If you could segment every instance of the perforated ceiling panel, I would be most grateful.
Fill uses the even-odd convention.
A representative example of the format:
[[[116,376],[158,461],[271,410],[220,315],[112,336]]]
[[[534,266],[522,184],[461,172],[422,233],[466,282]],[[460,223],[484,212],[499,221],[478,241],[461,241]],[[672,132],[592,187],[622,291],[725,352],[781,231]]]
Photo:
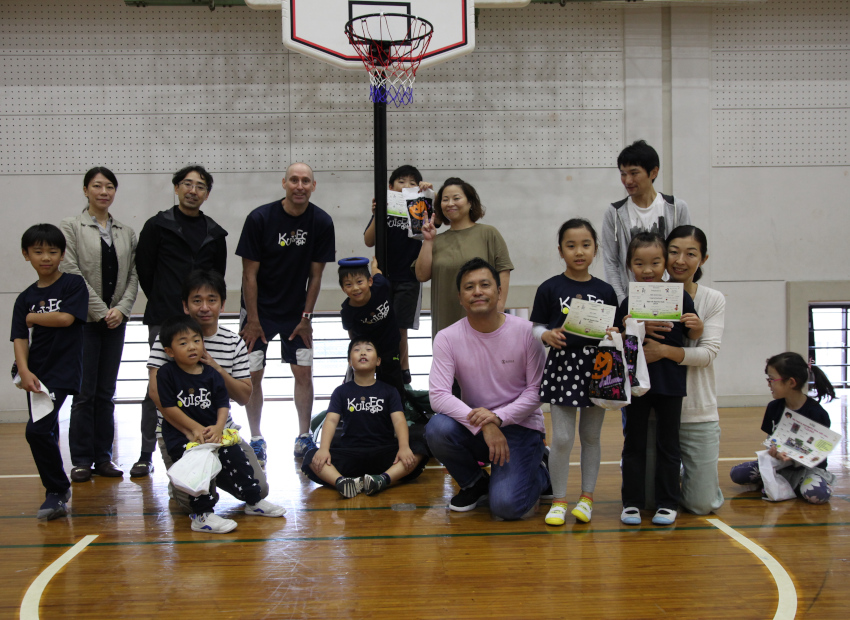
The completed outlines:
[[[720,6],[713,8],[712,55],[712,123],[713,165],[718,166],[814,166],[850,164],[850,152],[847,145],[850,134],[850,42],[847,37],[850,26],[850,2],[792,0],[733,7]]]
[[[305,159],[321,170],[372,169],[372,119],[365,71],[347,72],[286,51],[280,40],[280,14],[239,9],[201,10],[189,7],[133,9],[116,0],[92,0],[70,3],[57,0],[34,0],[4,7],[0,26],[2,121],[0,132],[0,174],[75,173],[94,163],[106,163],[121,172],[153,173],[171,171],[188,161],[202,162],[215,171],[277,171],[294,159]],[[622,144],[623,123],[622,9],[593,5],[545,6],[482,12],[477,33],[478,51],[463,58],[419,72],[412,107],[390,111],[390,160],[416,154],[419,165],[432,168],[575,167],[609,166]]]

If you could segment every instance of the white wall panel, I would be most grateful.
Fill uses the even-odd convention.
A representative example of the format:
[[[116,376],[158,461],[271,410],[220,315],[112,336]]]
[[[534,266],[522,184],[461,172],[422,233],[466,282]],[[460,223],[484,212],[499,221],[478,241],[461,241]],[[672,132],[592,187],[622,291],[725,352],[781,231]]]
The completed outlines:
[[[117,171],[138,173],[175,171],[190,162],[202,163],[212,171],[284,170],[289,159],[288,118],[284,115],[266,114],[239,115],[235,114],[124,115],[104,115],[83,115],[5,116],[0,131],[0,174],[43,174],[83,172],[95,163],[113,168]]]
[[[847,144],[850,139],[850,108],[846,109],[714,110],[712,116],[714,143],[712,162],[714,166],[825,166],[850,164],[850,151]]]
[[[3,92],[3,114],[53,114],[58,115],[91,114],[121,114],[128,115],[204,113],[279,113],[288,111],[286,67],[287,55],[236,54],[222,55],[169,55],[122,54],[118,55],[94,55],[48,56],[15,55],[5,56],[0,70]]]

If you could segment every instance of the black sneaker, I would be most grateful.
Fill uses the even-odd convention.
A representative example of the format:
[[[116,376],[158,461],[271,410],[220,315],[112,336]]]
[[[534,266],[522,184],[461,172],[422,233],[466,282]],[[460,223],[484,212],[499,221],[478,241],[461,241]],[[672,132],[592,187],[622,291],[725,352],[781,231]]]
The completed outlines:
[[[489,476],[485,473],[472,487],[465,489],[461,489],[460,492],[451,499],[449,508],[453,511],[463,512],[472,510],[488,500],[489,482]]]
[[[67,515],[67,509],[66,502],[70,499],[71,491],[69,488],[65,493],[61,494],[55,493],[46,493],[46,499],[37,512],[37,518],[40,520],[53,520]]]
[[[381,475],[368,475],[368,474],[363,477],[363,488],[366,495],[371,496],[381,492],[389,486],[389,482]]]
[[[363,490],[363,478],[342,477],[342,476],[336,480],[335,486],[339,493],[346,498],[353,498]]]

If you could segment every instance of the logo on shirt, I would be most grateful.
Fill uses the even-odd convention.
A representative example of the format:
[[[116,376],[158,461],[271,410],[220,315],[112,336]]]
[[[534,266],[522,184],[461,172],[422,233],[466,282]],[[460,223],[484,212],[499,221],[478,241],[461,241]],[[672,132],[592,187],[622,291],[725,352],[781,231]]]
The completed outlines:
[[[386,301],[368,316],[362,319],[362,324],[374,324],[379,322],[387,317],[389,312],[389,301]]]
[[[366,398],[365,396],[361,396],[359,400],[355,398],[348,399],[348,408],[349,412],[358,412],[362,411],[371,413],[373,414],[382,412],[384,408],[383,406],[384,400],[383,398],[372,397]]]
[[[43,313],[56,312],[60,311],[60,305],[62,301],[61,299],[49,299],[46,301],[40,301],[36,304],[35,304],[30,308],[30,312],[35,313]]]
[[[388,216],[387,221],[387,228],[408,228],[408,223],[406,218],[404,218],[393,216]]]
[[[187,395],[184,396],[182,389],[177,395],[178,407],[187,407],[196,406],[202,409],[208,409],[211,405],[211,401],[209,396],[210,391],[205,388],[199,388],[197,395],[194,388],[190,388]]]
[[[282,247],[287,247],[293,245],[301,246],[306,244],[308,231],[299,229],[291,232],[287,235],[280,232],[278,244]]]
[[[501,360],[503,365],[506,364],[516,363],[515,362],[515,360],[511,359],[512,360],[508,360],[502,359],[504,360]]]
[[[570,297],[564,298],[559,298],[560,307],[563,314],[567,314],[569,311],[569,304],[571,299]],[[602,304],[604,304],[604,301],[592,294],[587,294],[587,301]],[[583,295],[579,294],[579,295],[574,296],[574,299],[583,299]]]

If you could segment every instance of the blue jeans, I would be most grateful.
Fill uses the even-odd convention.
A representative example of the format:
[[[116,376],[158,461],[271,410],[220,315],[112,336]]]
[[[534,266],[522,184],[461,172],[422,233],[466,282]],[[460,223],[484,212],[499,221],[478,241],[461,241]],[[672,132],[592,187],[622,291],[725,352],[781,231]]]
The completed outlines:
[[[73,398],[70,417],[69,434],[69,445],[73,466],[85,467],[111,461],[114,435],[114,404],[113,400],[124,343],[126,323],[110,330],[103,321],[86,323],[83,330],[84,346],[82,382],[80,393]]]
[[[543,433],[517,425],[510,425],[500,428],[506,438],[510,454],[510,461],[501,466],[492,463],[489,488],[489,504],[492,515],[506,520],[518,520],[535,505],[541,493],[550,483],[549,475],[542,463],[544,450]],[[478,462],[487,462],[489,458],[489,449],[481,433],[474,435],[465,427],[453,419],[443,414],[435,414],[426,426],[426,439],[433,454],[447,469],[449,473],[463,490],[472,486],[484,475]]]

